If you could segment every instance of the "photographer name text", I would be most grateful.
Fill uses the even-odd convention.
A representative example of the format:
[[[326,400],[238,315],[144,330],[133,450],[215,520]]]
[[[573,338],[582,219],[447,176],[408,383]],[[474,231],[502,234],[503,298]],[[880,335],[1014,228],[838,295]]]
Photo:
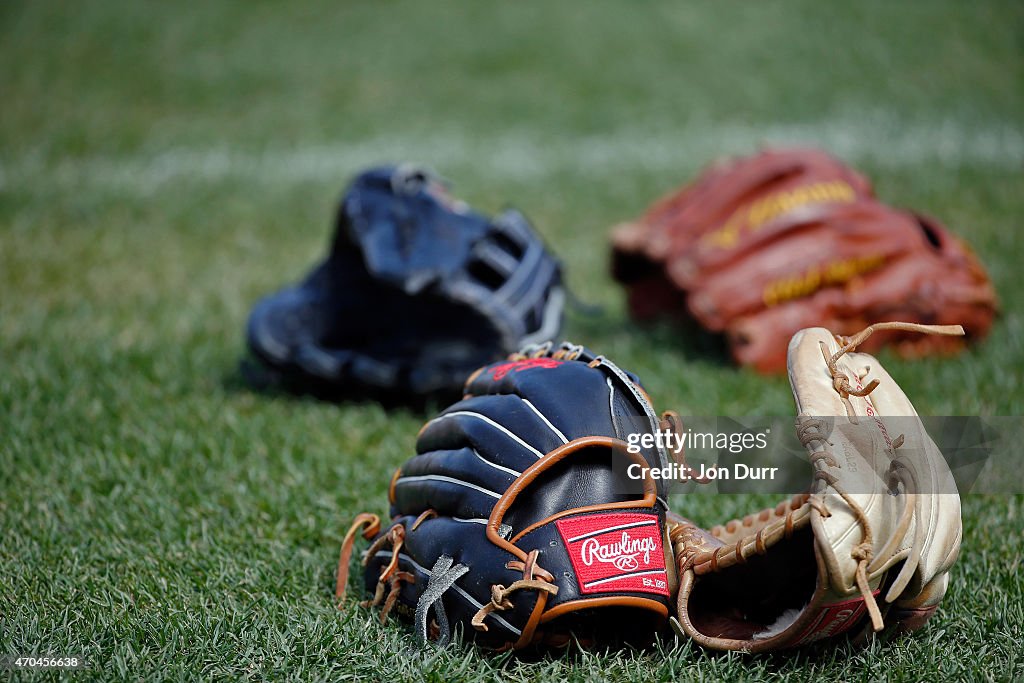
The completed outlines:
[[[781,468],[775,467],[752,467],[742,463],[734,463],[731,467],[719,466],[715,464],[699,464],[694,467],[673,463],[661,468],[646,467],[637,463],[629,464],[626,472],[628,477],[635,480],[641,480],[646,478],[666,480],[688,481],[731,480],[774,480]]]

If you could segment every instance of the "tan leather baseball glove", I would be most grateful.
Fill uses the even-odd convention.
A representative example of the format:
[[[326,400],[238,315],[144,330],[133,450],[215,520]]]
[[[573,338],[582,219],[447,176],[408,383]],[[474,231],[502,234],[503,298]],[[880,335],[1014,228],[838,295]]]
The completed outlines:
[[[669,520],[680,580],[677,604],[678,628],[708,648],[756,652],[795,647],[838,636],[865,635],[888,628],[897,633],[917,630],[933,615],[943,597],[961,544],[960,499],[949,467],[921,423],[907,396],[873,356],[852,351],[877,329],[946,335],[963,333],[958,327],[928,327],[903,323],[888,323],[868,328],[848,340],[821,328],[803,329],[792,338],[788,351],[788,370],[797,406],[796,434],[806,448],[814,472],[810,492],[769,509],[706,531],[680,516]]]

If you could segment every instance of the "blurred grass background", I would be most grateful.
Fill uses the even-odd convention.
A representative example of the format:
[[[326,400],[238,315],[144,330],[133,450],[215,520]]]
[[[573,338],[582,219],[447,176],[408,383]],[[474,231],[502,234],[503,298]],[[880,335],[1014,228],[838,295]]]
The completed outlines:
[[[429,163],[454,182],[454,192],[488,213],[510,203],[524,209],[567,264],[570,284],[583,298],[606,306],[603,318],[570,317],[566,336],[600,350],[642,377],[658,405],[694,414],[790,414],[788,382],[735,370],[705,341],[686,339],[671,325],[636,330],[625,316],[622,294],[607,275],[607,231],[723,153],[752,153],[762,142],[820,144],[870,174],[882,198],[935,215],[971,242],[989,268],[1005,309],[989,340],[955,360],[885,361],[923,414],[1021,415],[1024,411],[1020,219],[1024,214],[1024,4],[1009,2],[815,3],[473,3],[390,1],[341,3],[211,2],[183,8],[157,2],[6,2],[0,11],[0,654],[85,654],[94,666],[88,677],[105,679],[648,680],[790,677],[795,679],[1004,680],[1024,677],[1024,591],[1020,583],[1022,497],[965,497],[965,546],[940,615],[916,638],[855,653],[844,648],[768,658],[710,655],[686,644],[645,652],[575,655],[525,662],[457,646],[441,652],[413,644],[407,630],[354,606],[336,612],[331,595],[338,544],[352,515],[365,509],[383,513],[389,473],[408,456],[425,413],[253,394],[237,378],[244,319],[257,297],[299,277],[326,246],[336,197],[353,172],[373,162],[408,159]],[[685,512],[705,524],[749,510],[748,499],[703,496]]]

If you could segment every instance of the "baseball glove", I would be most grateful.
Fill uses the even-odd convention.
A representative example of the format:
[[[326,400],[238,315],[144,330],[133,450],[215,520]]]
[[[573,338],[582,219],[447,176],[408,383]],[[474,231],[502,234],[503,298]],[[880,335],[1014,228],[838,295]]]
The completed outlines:
[[[665,310],[683,311],[712,332],[725,334],[735,360],[766,373],[785,368],[785,340],[801,329],[820,324],[845,335],[881,320],[898,319],[931,324],[962,323],[974,339],[986,335],[996,311],[996,298],[987,274],[969,248],[932,219],[889,207],[872,199],[868,181],[836,161],[816,151],[770,151],[714,169],[675,196],[659,203],[639,222],[615,230],[613,272],[629,288],[631,310],[640,319]],[[904,356],[954,351],[964,346],[964,339],[918,338],[896,330],[872,338],[868,351],[890,342]]]
[[[705,236],[708,244],[732,246],[747,234],[758,231],[764,224],[781,215],[805,206],[848,203],[873,196],[871,185],[866,178],[828,155],[813,149],[765,150],[750,158],[724,161],[708,168],[696,181],[659,199],[639,219],[616,226],[612,234],[612,269],[614,277],[628,287],[631,313],[640,320],[686,305],[683,293],[667,272],[677,257],[685,254]]]
[[[421,168],[405,165],[370,169],[357,177],[343,196],[337,214],[335,235],[328,257],[297,286],[284,289],[260,301],[249,316],[247,345],[272,379],[289,388],[409,396],[458,391],[468,374],[482,365],[497,360],[525,344],[545,341],[559,334],[564,299],[560,267],[522,215],[511,209],[491,220],[450,197],[438,180]]]
[[[646,468],[665,466],[665,449],[629,447],[630,435],[650,434],[662,426],[637,380],[606,359],[567,343],[552,353],[549,345],[527,349],[504,362],[482,368],[466,382],[466,396],[425,425],[417,438],[417,454],[397,471],[390,485],[391,521],[384,529],[374,515],[361,515],[345,537],[339,562],[337,596],[344,598],[353,542],[358,532],[374,539],[364,559],[366,587],[383,620],[392,611],[413,622],[420,638],[446,642],[454,631],[488,648],[563,647],[574,639],[583,645],[646,641],[666,624],[675,583],[672,558],[665,526],[665,503],[659,483],[646,476]]]
[[[831,637],[865,635],[884,628],[896,633],[917,630],[933,615],[943,597],[961,544],[960,499],[949,467],[924,428],[908,398],[873,356],[852,351],[876,330],[892,329],[939,334],[963,334],[959,327],[932,327],[901,323],[886,323],[869,327],[851,339],[839,338],[823,328],[802,329],[789,343],[789,375],[797,406],[796,434],[807,450],[814,474],[810,491],[776,507],[705,531],[681,517],[669,520],[680,578],[677,608],[679,628],[687,635],[708,648],[756,652],[794,647]]]

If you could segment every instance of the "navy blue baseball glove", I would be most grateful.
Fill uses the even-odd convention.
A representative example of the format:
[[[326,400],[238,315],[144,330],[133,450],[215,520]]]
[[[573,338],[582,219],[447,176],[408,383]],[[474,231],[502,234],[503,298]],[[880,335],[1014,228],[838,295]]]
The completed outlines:
[[[422,427],[415,455],[397,471],[390,486],[391,522],[384,528],[375,515],[361,514],[346,535],[339,563],[337,595],[344,598],[354,540],[359,532],[373,541],[364,559],[365,584],[383,619],[392,611],[413,622],[420,638],[445,642],[454,631],[486,647],[565,646],[574,639],[585,646],[649,642],[666,621],[675,580],[665,522],[666,505],[661,480],[643,475],[649,467],[665,468],[669,454],[661,447],[642,448],[638,437],[665,428],[635,377],[581,347],[565,344],[553,351],[547,344],[514,354],[507,361],[482,368],[467,381],[465,397]]]
[[[289,388],[317,391],[336,389],[347,395],[378,394],[413,397],[458,390],[470,372],[527,344],[546,341],[559,335],[565,297],[560,266],[521,213],[510,209],[492,219],[471,210],[465,203],[451,198],[436,177],[413,165],[376,167],[359,175],[344,194],[337,214],[336,231],[328,257],[299,284],[266,297],[256,305],[248,320],[247,341],[259,365],[247,374],[262,383],[268,379]]]

